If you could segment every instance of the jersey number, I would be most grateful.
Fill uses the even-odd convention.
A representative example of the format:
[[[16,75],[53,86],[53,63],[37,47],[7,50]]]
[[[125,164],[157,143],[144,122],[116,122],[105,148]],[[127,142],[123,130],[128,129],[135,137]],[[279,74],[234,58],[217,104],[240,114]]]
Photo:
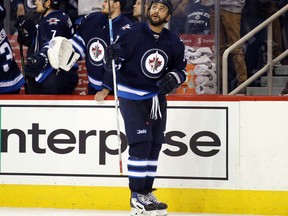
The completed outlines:
[[[4,63],[2,64],[3,70],[4,72],[8,72],[12,61],[13,59],[13,54],[11,48],[8,43],[9,42],[5,42],[1,45],[0,50],[0,56],[4,56],[5,54],[6,59]]]

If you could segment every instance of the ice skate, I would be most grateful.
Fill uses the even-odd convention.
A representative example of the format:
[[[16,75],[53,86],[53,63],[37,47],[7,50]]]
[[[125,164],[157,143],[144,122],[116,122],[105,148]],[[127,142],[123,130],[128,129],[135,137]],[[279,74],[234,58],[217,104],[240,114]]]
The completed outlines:
[[[280,95],[283,96],[288,96],[288,82],[287,82],[285,87],[284,88],[281,92]]]
[[[152,203],[157,206],[157,216],[167,216],[168,214],[167,210],[168,206],[167,204],[159,201],[157,199],[153,194],[152,191],[150,194],[149,192],[147,196]]]
[[[130,203],[131,207],[131,211],[130,215],[133,216],[157,216],[157,206],[149,200],[147,195],[141,194],[136,192],[132,192]]]

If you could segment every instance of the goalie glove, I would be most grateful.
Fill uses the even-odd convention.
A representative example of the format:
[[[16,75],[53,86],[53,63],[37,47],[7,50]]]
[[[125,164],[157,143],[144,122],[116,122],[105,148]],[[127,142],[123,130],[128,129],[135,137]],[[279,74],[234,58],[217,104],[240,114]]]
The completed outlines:
[[[26,74],[32,77],[37,77],[41,71],[42,69],[46,67],[48,63],[48,59],[46,55],[43,53],[35,53],[28,57],[27,60],[24,70]]]
[[[182,82],[180,77],[179,76],[176,72],[170,72],[166,74],[159,80],[158,79],[157,86],[158,86],[160,90],[160,94],[162,94],[166,95],[170,93],[172,91],[180,86]]]
[[[66,71],[69,71],[78,60],[80,56],[79,54],[75,52],[71,43],[69,40],[63,37],[57,36],[52,39],[49,43],[49,47],[47,53],[50,64],[54,69],[58,69],[60,68]]]

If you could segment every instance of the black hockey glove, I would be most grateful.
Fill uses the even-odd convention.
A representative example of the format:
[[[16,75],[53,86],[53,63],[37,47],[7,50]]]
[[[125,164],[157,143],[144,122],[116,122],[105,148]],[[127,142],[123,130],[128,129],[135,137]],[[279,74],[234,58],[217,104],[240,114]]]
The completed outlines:
[[[120,52],[120,46],[118,44],[115,44],[107,46],[106,50],[105,51],[105,68],[108,68],[106,69],[111,70],[112,68],[112,61],[114,58],[116,64],[118,61],[119,56]]]
[[[25,29],[28,33],[32,33],[36,31],[36,26],[33,21],[29,19],[24,19],[26,18],[22,15],[18,17],[16,21],[15,26],[17,29],[21,28]]]
[[[36,53],[34,54],[33,54],[27,58],[27,61],[24,69],[25,73],[31,77],[37,77],[40,73],[42,69],[46,67],[48,63],[48,59],[46,55],[43,53]]]
[[[158,79],[157,86],[159,87],[160,91],[159,93],[165,95],[169,94],[172,91],[180,86],[182,82],[181,83],[181,78],[179,76],[176,72],[170,72],[166,74],[159,80]]]
[[[37,29],[35,25],[32,20],[28,19],[25,19],[23,15],[22,15],[18,17],[16,22],[15,25],[15,26],[18,30],[18,36],[17,40],[19,44],[23,44],[27,46],[30,46],[31,44],[31,42],[34,36],[36,35]]]
[[[24,32],[24,29],[20,29],[19,28],[18,33],[17,41],[20,45],[31,46],[33,39],[29,34]]]

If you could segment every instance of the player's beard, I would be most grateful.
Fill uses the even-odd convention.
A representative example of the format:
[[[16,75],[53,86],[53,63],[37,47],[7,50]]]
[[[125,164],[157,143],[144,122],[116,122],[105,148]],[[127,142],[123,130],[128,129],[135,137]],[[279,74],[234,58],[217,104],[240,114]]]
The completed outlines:
[[[167,23],[167,17],[161,19],[159,16],[159,19],[156,21],[154,21],[151,14],[150,13],[149,11],[148,17],[147,15],[149,21],[152,26],[160,26]]]

